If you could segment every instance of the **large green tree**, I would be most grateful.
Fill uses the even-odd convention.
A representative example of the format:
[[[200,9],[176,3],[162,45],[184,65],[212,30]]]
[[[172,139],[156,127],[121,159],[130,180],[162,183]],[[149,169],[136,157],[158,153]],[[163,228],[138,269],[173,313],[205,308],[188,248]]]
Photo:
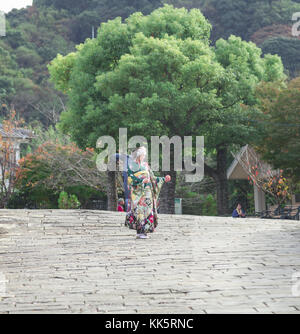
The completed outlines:
[[[65,131],[71,133],[73,138],[81,147],[88,146],[95,146],[96,141],[99,136],[105,134],[117,137],[119,128],[123,126],[130,128],[130,134],[136,134],[134,129],[127,125],[131,122],[130,118],[124,115],[117,110],[112,113],[109,107],[108,99],[99,88],[94,85],[99,74],[109,73],[112,69],[116,68],[122,55],[129,53],[135,34],[142,31],[144,36],[161,38],[166,34],[181,39],[191,38],[200,40],[208,47],[210,25],[199,11],[193,11],[189,14],[184,10],[173,10],[169,6],[154,12],[148,16],[144,16],[140,13],[134,14],[123,24],[120,17],[101,25],[96,40],[87,40],[85,44],[78,46],[78,51],[65,57],[59,56],[52,63],[50,70],[51,75],[57,87],[69,95],[69,110],[61,115],[61,128]],[[174,194],[176,177],[171,185]]]
[[[101,25],[96,39],[88,40],[77,48],[77,52],[63,57],[59,55],[52,63],[49,69],[57,88],[62,90],[69,95],[68,111],[62,113],[60,126],[65,132],[69,132],[74,140],[82,147],[95,146],[97,138],[102,135],[111,135],[117,138],[119,127],[127,127],[130,135],[143,135],[148,137],[152,135],[183,136],[205,135],[206,152],[216,154],[216,167],[206,165],[205,171],[217,182],[218,214],[228,213],[228,197],[226,173],[227,150],[230,146],[245,144],[257,129],[248,122],[255,112],[251,107],[255,102],[254,89],[261,80],[271,81],[283,78],[283,69],[280,59],[274,56],[261,57],[261,51],[252,43],[245,42],[233,36],[228,41],[220,40],[215,47],[210,47],[209,39],[211,26],[199,10],[174,9],[171,5],[156,10],[147,16],[137,13],[130,16],[124,23],[118,18]],[[175,171],[171,170],[173,181],[165,187],[168,198],[166,211],[173,212],[173,207],[176,179]]]

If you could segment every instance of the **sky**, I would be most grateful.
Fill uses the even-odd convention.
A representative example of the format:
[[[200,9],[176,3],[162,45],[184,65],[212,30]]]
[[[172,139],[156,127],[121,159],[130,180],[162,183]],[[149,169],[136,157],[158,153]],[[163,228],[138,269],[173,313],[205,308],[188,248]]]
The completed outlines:
[[[0,0],[0,11],[7,13],[12,9],[15,8],[19,9],[25,7],[29,5],[32,5],[32,0]]]

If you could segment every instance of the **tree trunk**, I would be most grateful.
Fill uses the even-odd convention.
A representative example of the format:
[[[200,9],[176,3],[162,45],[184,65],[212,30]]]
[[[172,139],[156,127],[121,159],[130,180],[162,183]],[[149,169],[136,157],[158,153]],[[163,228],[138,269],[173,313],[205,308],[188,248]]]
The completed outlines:
[[[227,158],[227,147],[217,147],[217,169],[213,169],[205,164],[205,174],[206,174],[213,178],[216,183],[217,193],[217,207],[218,215],[222,216],[229,214],[229,208],[228,206],[229,202],[228,189],[227,170],[226,166]]]
[[[227,168],[227,148],[225,147],[220,147],[222,148],[217,148],[217,177],[215,181],[216,181],[217,191],[217,203],[218,215],[226,215],[229,213],[229,209],[228,205],[229,201],[228,192]]]
[[[159,210],[160,213],[167,214],[175,214],[175,202],[176,180],[177,174],[174,168],[174,147],[171,146],[170,151],[170,171],[167,171],[163,172],[163,176],[170,175],[171,177],[171,181],[163,185],[161,192]]]
[[[221,176],[216,179],[217,197],[217,207],[218,215],[221,216],[226,215],[229,213],[228,202],[229,201],[228,194],[228,186],[227,179],[222,176]]]
[[[171,180],[169,183],[165,183],[162,188],[160,197],[159,212],[165,214],[174,214],[175,212],[175,200],[176,180],[176,175],[177,177],[176,171],[173,170],[168,172],[164,172],[164,176],[169,175],[171,176]]]
[[[117,204],[118,200],[117,191],[116,172],[114,171],[108,171],[107,174],[107,192],[108,208],[107,206],[108,211],[117,211]]]

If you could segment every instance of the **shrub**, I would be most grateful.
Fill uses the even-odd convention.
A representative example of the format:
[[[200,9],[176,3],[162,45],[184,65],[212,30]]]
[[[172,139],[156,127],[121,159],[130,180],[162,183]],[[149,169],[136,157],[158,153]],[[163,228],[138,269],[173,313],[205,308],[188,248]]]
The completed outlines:
[[[203,201],[201,205],[202,213],[203,216],[216,216],[217,214],[217,204],[215,199],[212,194],[208,194]]]
[[[61,191],[58,200],[58,205],[59,209],[74,209],[79,208],[80,204],[81,205],[76,195],[68,195],[68,193],[64,191]]]

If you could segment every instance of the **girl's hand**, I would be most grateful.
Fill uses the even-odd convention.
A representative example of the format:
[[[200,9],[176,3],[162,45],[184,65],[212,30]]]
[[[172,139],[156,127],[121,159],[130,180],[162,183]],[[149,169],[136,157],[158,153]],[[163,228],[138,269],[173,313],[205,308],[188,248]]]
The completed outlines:
[[[150,182],[148,178],[145,178],[143,181],[143,183],[149,183]]]
[[[165,178],[165,182],[167,182],[171,181],[171,176],[170,175],[166,175]]]

